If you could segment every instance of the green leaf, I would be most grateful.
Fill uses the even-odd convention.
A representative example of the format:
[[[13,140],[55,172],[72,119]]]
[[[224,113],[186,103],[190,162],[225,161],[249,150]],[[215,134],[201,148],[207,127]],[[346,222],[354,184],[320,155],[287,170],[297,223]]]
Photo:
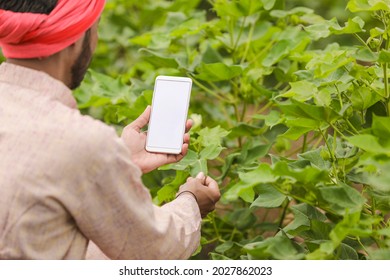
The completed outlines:
[[[302,154],[299,154],[298,157],[300,159],[304,159],[310,161],[311,164],[316,167],[322,170],[327,170],[331,167],[331,163],[323,158],[321,155],[322,148],[319,148],[315,150],[308,151]]]
[[[336,186],[330,186],[322,187],[318,188],[321,198],[321,203],[328,205],[329,209],[340,215],[344,215],[347,211],[350,213],[360,212],[366,200],[357,190],[347,185],[341,183]]]
[[[360,111],[365,110],[373,105],[380,100],[381,100],[381,96],[380,96],[370,88],[362,86],[355,86],[353,92],[350,96],[350,98],[352,102],[352,106]]]
[[[216,49],[209,45],[208,45],[205,51],[203,52],[202,57],[202,61],[207,64],[211,64],[215,63],[222,62],[223,59],[219,53]]]
[[[287,40],[282,40],[278,42],[275,45],[264,59],[262,63],[264,67],[269,67],[273,65],[279,61],[289,53],[292,47],[292,45],[291,41]]]
[[[259,195],[257,199],[251,204],[250,208],[257,207],[272,208],[279,207],[285,201],[286,197],[285,195],[281,193],[271,186],[263,185],[264,186],[260,186],[256,189]]]
[[[294,220],[286,226],[283,228],[283,232],[288,233],[286,234],[296,236],[298,235],[303,231],[309,230],[310,228],[310,221],[308,216],[297,208],[298,207],[292,206],[291,209],[294,215]],[[279,233],[282,234],[282,232]]]
[[[224,254],[224,253],[232,248],[233,248],[234,244],[234,242],[230,241],[226,241],[228,242],[225,242],[215,248],[215,251],[218,253]]]
[[[302,259],[303,255],[297,250],[292,241],[285,236],[278,236],[276,237],[272,237],[260,242],[251,243],[244,246],[244,250],[254,259],[267,259],[290,260],[295,260]]]
[[[389,260],[390,258],[390,249],[388,248],[383,249],[371,250],[370,249],[369,259],[374,260]]]
[[[239,197],[244,201],[248,203],[252,203],[253,202],[255,197],[255,193],[253,189],[254,188],[248,188],[244,191],[243,189],[239,194]]]
[[[265,130],[264,127],[261,127],[256,125],[252,125],[245,123],[240,123],[233,127],[229,135],[229,138],[235,138],[245,136],[254,136],[261,135],[264,131]]]
[[[300,118],[304,118],[311,119],[321,122],[331,123],[340,116],[332,109],[333,108],[312,105],[304,103],[302,103],[292,100],[290,104],[279,104],[279,108],[288,116]],[[299,126],[299,123],[296,124]]]
[[[176,175],[176,176],[173,181],[168,184],[164,186],[157,192],[157,196],[159,203],[167,202],[173,200],[180,186],[185,183],[189,175],[188,172],[178,171],[177,170]]]
[[[243,150],[238,160],[239,163],[244,165],[249,164],[250,164],[255,161],[260,159],[265,156],[266,156],[271,147],[271,144],[267,144],[263,145],[257,145],[248,149],[246,153],[245,154]]]
[[[232,260],[232,259],[225,256],[224,255],[211,252],[210,255],[211,259],[214,260]]]
[[[369,48],[365,47],[360,47],[354,56],[357,60],[368,62],[377,62],[379,57],[377,53],[372,52]]]
[[[261,0],[261,1],[263,4],[265,9],[267,10],[271,10],[274,6],[276,2],[276,0]]]
[[[327,241],[321,244],[319,248],[314,252],[307,255],[307,259],[322,259],[331,258],[331,256],[336,249],[339,248],[339,250],[345,250],[344,254],[353,254],[351,250],[353,248],[347,249],[346,245],[342,247],[342,241],[352,232],[354,228],[356,228],[359,223],[360,219],[360,212],[351,213],[351,214],[347,212],[344,216],[343,220],[336,225],[329,235],[331,239],[330,241]],[[343,253],[342,251],[339,253]]]
[[[327,234],[327,230],[326,225],[322,225],[328,218],[322,213],[314,207],[305,203],[300,204],[291,206],[291,210],[294,215],[294,220],[289,224],[283,228],[283,231],[290,235],[297,236],[305,232],[305,236],[309,234],[308,232],[310,229],[310,234],[317,236]]]
[[[299,212],[309,218],[307,219],[313,220],[317,220],[323,222],[327,221],[327,217],[324,214],[314,207],[310,205],[305,203],[300,203],[302,204],[299,204],[291,206],[291,209],[295,215],[296,214]]]
[[[252,118],[256,119],[260,119],[265,121],[265,124],[271,128],[274,126],[283,122],[283,119],[278,111],[273,110],[271,111],[270,111],[268,115],[253,115]]]
[[[312,128],[310,127],[296,127],[296,126],[288,129],[282,136],[292,140],[297,140],[303,135],[312,130]]]
[[[228,201],[234,201],[238,199],[240,196],[245,201],[251,203],[253,202],[255,194],[253,190],[253,186],[244,182],[240,181],[231,187],[223,194],[222,199]]]
[[[230,132],[218,126],[215,127],[211,128],[208,127],[204,128],[198,132],[199,136],[197,140],[196,141],[202,145],[204,147],[206,147],[212,145],[220,146],[223,140]]]
[[[176,59],[173,58],[169,55],[162,53],[161,53],[144,48],[139,50],[140,52],[145,54],[145,59],[147,60],[154,65],[159,67],[172,68],[178,68],[179,65]]]
[[[370,182],[372,186],[375,190],[373,191],[369,191],[370,196],[375,200],[377,210],[380,210],[385,212],[389,212],[390,210],[390,193],[389,189],[388,178],[390,176],[386,175],[388,176],[378,176],[375,178],[370,178]],[[387,191],[381,191],[381,189],[385,189]]]
[[[352,19],[348,19],[348,21],[345,25],[345,27],[340,27],[338,24],[336,25],[331,26],[330,29],[334,34],[352,34],[362,32],[364,31],[363,26],[364,28],[365,23],[361,18],[357,16]]]
[[[219,63],[213,63],[209,64],[201,63],[201,65],[196,69],[199,74],[196,75],[196,78],[206,81],[216,82],[217,81],[226,81],[238,76],[243,72],[243,67],[239,65],[232,65],[230,66],[226,64],[218,62]]]
[[[390,149],[384,147],[380,144],[379,143],[378,138],[373,135],[367,134],[360,134],[362,135],[358,135],[352,136],[347,138],[349,142],[357,147],[374,154],[383,154],[390,155]]]
[[[221,152],[224,148],[218,145],[214,144],[212,145],[206,146],[200,153],[200,157],[201,159],[212,160],[218,157]]]
[[[194,177],[199,173],[202,172],[205,174],[208,174],[208,168],[207,161],[208,160],[200,158],[202,159],[197,159],[194,164],[191,165],[191,176]]]
[[[385,11],[390,11],[389,3],[385,0],[350,0],[348,3],[347,7],[351,12],[372,11],[384,10]]]
[[[174,198],[177,191],[177,188],[171,185],[164,185],[157,193],[157,197],[159,202],[161,203],[163,202],[170,201]]]
[[[318,90],[316,85],[310,82],[306,81],[300,81],[296,82],[292,82],[290,83],[291,87],[291,89],[285,93],[280,96],[285,97],[291,97],[301,102],[306,101],[312,98],[317,94],[318,94]]]
[[[373,189],[373,192],[371,194],[377,201],[379,207],[383,207],[387,208],[390,207],[390,174],[388,171],[390,167],[390,161],[386,161],[384,162],[374,162],[374,166],[376,170],[376,172],[369,173],[364,175],[365,180],[366,178],[366,183],[370,185]]]
[[[329,75],[338,70],[341,69],[350,63],[353,63],[354,61],[352,54],[355,54],[349,49],[343,49],[337,44],[329,44],[324,51],[315,53],[315,55],[311,56],[309,61],[306,66],[306,70],[312,70],[316,78],[328,78]]]
[[[307,31],[312,39],[314,40],[318,40],[322,38],[326,38],[330,35],[329,26],[330,25],[325,22],[321,22],[321,23],[314,24],[303,28]]]
[[[359,260],[358,255],[355,249],[348,245],[344,243],[343,242],[340,246],[339,251],[340,259],[343,260]]]
[[[390,117],[385,117],[374,115],[373,114],[372,128],[373,134],[376,136],[385,143],[389,141],[390,141]]]
[[[248,16],[252,15],[260,11],[263,6],[261,2],[261,1],[243,0],[239,1],[237,1],[238,4],[241,8],[241,10],[245,11],[245,15]],[[268,0],[269,1],[273,1],[275,2],[277,0]],[[264,1],[263,2],[264,4]]]
[[[240,179],[247,184],[253,186],[260,183],[269,183],[274,182],[278,179],[277,178],[273,173],[272,169],[271,168],[268,164],[262,163],[261,163],[258,168],[252,171],[245,173],[239,173]]]
[[[159,170],[168,170],[172,169],[177,170],[184,170],[197,163],[198,159],[198,156],[196,152],[192,150],[188,150],[188,152],[186,156],[180,161],[179,162],[167,165],[165,165],[159,168]]]
[[[314,182],[329,181],[328,170],[321,170],[315,167],[311,166],[306,166],[303,168],[291,167],[284,161],[280,161],[275,164],[274,169],[273,175],[276,176],[287,177],[294,178],[298,182],[305,184],[310,184],[311,186]]]
[[[230,16],[235,18],[239,18],[244,16],[248,16],[255,13],[260,10],[262,6],[262,2],[260,1],[243,0],[239,1],[216,0],[214,4],[214,8],[219,16],[223,18],[223,17]]]
[[[243,172],[239,172],[240,181],[228,189],[223,196],[223,198],[229,201],[235,200],[239,197],[245,197],[245,201],[249,202],[253,202],[255,194],[253,190],[253,187],[261,183],[268,183],[276,181],[277,177],[273,175],[272,169],[269,165],[265,164],[260,164],[258,168],[247,173]]]
[[[348,235],[351,229],[355,227],[358,223],[360,218],[360,212],[356,212],[351,214],[347,213],[346,214],[341,222],[337,224],[330,234],[330,237],[333,243],[335,249],[341,243]]]
[[[390,51],[386,50],[384,50],[384,49],[380,51],[379,54],[378,62],[383,63],[390,63]]]
[[[250,209],[246,208],[243,208],[235,210],[227,215],[227,218],[229,222],[239,230],[244,230],[249,228],[253,226],[257,219]]]

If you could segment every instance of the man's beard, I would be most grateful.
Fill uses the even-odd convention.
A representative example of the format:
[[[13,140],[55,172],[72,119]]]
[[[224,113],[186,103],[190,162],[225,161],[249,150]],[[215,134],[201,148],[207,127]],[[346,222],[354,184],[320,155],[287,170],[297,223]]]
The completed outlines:
[[[82,82],[87,71],[90,63],[92,59],[92,51],[90,45],[90,30],[88,30],[83,41],[82,51],[76,60],[71,69],[71,80],[70,89],[75,89],[80,86],[81,82]]]

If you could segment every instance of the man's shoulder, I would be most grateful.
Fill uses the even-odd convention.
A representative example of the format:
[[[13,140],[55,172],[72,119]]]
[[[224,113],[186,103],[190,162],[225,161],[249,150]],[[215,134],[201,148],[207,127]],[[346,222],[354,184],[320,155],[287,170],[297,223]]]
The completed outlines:
[[[94,119],[89,116],[80,114],[76,109],[68,114],[66,118],[64,118],[60,132],[67,140],[70,144],[71,142],[74,147],[78,147],[78,150],[83,149],[96,149],[103,150],[107,148],[115,142],[117,142],[119,137],[114,129],[106,124],[99,120]]]
[[[53,153],[60,154],[65,162],[77,162],[85,164],[95,161],[100,161],[108,157],[117,150],[122,144],[120,138],[114,129],[104,123],[89,116],[83,115],[77,110],[62,107],[64,108],[56,108],[54,113],[42,120],[47,124],[43,126],[42,136],[47,135],[50,140],[48,144]]]

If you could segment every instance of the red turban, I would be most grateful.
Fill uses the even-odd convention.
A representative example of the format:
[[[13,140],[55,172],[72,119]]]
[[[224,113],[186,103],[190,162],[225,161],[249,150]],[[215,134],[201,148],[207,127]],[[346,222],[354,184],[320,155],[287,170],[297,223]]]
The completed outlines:
[[[4,56],[10,58],[19,58],[24,59],[29,58],[46,57],[56,53],[66,48],[80,39],[85,32],[93,25],[100,16],[103,10],[105,4],[105,0],[58,0],[57,5],[49,15],[32,13],[19,13],[0,9],[0,47],[2,48]]]

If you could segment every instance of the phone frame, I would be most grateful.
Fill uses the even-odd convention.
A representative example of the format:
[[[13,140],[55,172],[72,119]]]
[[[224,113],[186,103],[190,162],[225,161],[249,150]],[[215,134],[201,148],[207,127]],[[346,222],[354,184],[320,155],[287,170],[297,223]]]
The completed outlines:
[[[158,76],[155,80],[155,84],[153,93],[151,113],[149,123],[149,127],[150,129],[152,122],[153,124],[154,116],[154,110],[153,110],[155,103],[155,97],[157,89],[157,82],[160,81],[186,82],[190,84],[188,97],[187,101],[185,105],[185,114],[184,121],[182,125],[182,133],[180,133],[184,136],[185,131],[185,127],[187,119],[189,105],[192,87],[192,81],[191,79],[186,77],[168,76]],[[147,136],[145,148],[148,152],[160,153],[171,154],[180,154],[182,150],[182,145],[177,149],[173,148],[163,147],[151,146],[147,143],[149,143],[149,134],[148,132]]]

